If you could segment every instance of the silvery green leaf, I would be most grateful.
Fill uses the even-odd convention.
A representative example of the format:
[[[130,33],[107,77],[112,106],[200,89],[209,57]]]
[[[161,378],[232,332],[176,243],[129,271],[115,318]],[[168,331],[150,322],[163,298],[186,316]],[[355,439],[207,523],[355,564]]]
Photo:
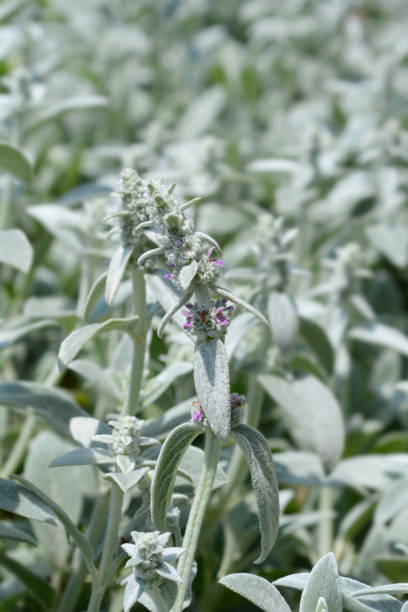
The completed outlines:
[[[352,328],[349,333],[349,337],[355,340],[366,343],[393,349],[408,357],[408,337],[397,329],[380,323],[367,322]]]
[[[37,113],[33,113],[28,122],[27,127],[29,130],[33,130],[41,126],[50,121],[54,121],[68,113],[85,110],[105,108],[108,104],[108,99],[102,96],[92,95],[84,95],[80,96],[77,96],[43,106],[41,108]]]
[[[365,588],[370,588],[368,585],[352,579],[344,577],[340,577],[340,581],[344,606],[348,612],[400,612],[402,604],[399,600],[387,594],[380,594],[362,595],[358,597],[354,597],[354,593],[360,591]]]
[[[404,268],[408,262],[408,234],[404,223],[398,223],[395,221],[383,221],[379,224],[372,225],[366,228],[365,232],[373,246],[388,259],[394,265],[400,268]]]
[[[395,477],[400,477],[408,478],[408,458],[406,454],[392,453],[394,454],[380,454],[358,455],[341,460],[332,474],[330,479],[342,481],[350,486],[358,488],[370,488],[376,490],[380,490],[388,487],[395,482]]]
[[[34,546],[38,546],[36,541],[35,538],[28,533],[20,529],[7,525],[3,523],[0,523],[0,539],[8,539],[27,543]]]
[[[43,320],[46,316],[49,319],[56,319],[68,328],[72,328],[80,320],[71,306],[67,299],[59,296],[48,296],[44,297],[31,297],[27,299],[24,305],[23,314],[28,319],[39,319]]]
[[[64,340],[59,348],[58,358],[61,369],[66,368],[84,346],[88,342],[97,335],[110,331],[117,330],[121,330],[130,334],[135,329],[139,316],[133,316],[125,318],[109,319],[101,323],[95,323],[86,325],[75,330],[68,336]]]
[[[219,85],[215,85],[200,93],[187,108],[184,114],[181,118],[177,128],[177,132],[182,139],[192,139],[206,132],[212,125],[224,106],[226,99],[226,94],[224,88]]]
[[[113,473],[109,473],[104,476],[105,479],[115,482],[124,493],[129,490],[137,484],[144,476],[148,472],[150,468],[148,467],[142,467],[133,471],[122,473],[117,472]]]
[[[275,453],[274,458],[275,468],[279,483],[294,485],[317,486],[322,486],[325,481],[325,477],[322,468],[321,462],[318,456],[314,453],[298,451],[288,451],[284,452]]]
[[[255,563],[261,563],[270,552],[277,537],[279,526],[279,491],[271,453],[267,442],[263,435],[255,429],[247,425],[242,424],[230,431],[231,435],[241,448],[249,467],[252,485],[255,494],[261,535],[261,552]]]
[[[38,496],[25,486],[0,477],[0,507],[1,509],[27,518],[45,522],[53,525],[57,525],[57,517],[53,510]]]
[[[26,487],[43,501],[47,505],[52,509],[59,519],[68,533],[74,540],[81,552],[87,565],[89,571],[95,578],[96,570],[93,561],[93,551],[88,540],[77,527],[62,507],[53,499],[37,487],[31,482],[20,476],[13,477],[20,482],[19,483]],[[81,484],[86,484],[83,480]],[[80,497],[77,498],[80,502]]]
[[[283,409],[283,415],[288,424],[289,432],[301,449],[316,452],[319,456],[326,473],[330,473],[337,464],[343,452],[345,434],[341,411],[336,399],[329,389],[317,379],[309,375],[299,380],[287,380],[275,376],[261,375],[259,380],[267,392]]]
[[[75,372],[82,377],[102,394],[105,395],[118,405],[124,400],[124,392],[121,388],[119,382],[117,372],[111,368],[104,369],[92,361],[85,359],[77,359],[69,363],[69,369]]]
[[[373,321],[376,317],[375,313],[370,305],[366,299],[362,295],[354,293],[349,298],[350,302],[357,312],[359,314],[369,321]]]
[[[143,404],[145,407],[150,405],[166,391],[170,385],[174,383],[177,378],[190,372],[193,367],[190,362],[183,361],[171,364],[164,368],[158,375],[153,378],[148,380],[143,391]]]
[[[316,612],[320,598],[324,596],[328,610],[342,611],[342,597],[337,565],[335,557],[333,553],[328,553],[318,561],[311,571],[309,579],[302,593],[300,604],[300,612]]]
[[[176,308],[177,304],[181,304],[183,297],[182,292],[177,289],[172,282],[164,278],[165,271],[155,271],[154,273],[145,275],[147,283],[155,297],[165,312],[169,312]],[[184,316],[181,314],[180,310],[176,310],[172,316],[175,321],[181,326],[182,326],[185,320]]]
[[[81,448],[72,450],[65,454],[53,459],[49,465],[50,468],[54,467],[58,467],[78,465],[92,465],[109,464],[115,462],[115,458],[108,453],[103,451],[102,449],[94,448]]]
[[[302,591],[305,587],[310,577],[310,573],[306,572],[300,573],[297,573],[285,576],[274,581],[273,584],[284,587],[291,588]]]
[[[9,265],[27,274],[31,266],[33,258],[33,249],[26,236],[21,230],[18,229],[0,230],[0,263]]]
[[[13,327],[4,329],[0,331],[0,349],[6,348],[15,342],[27,335],[42,329],[50,327],[58,327],[59,323],[51,319],[47,319],[25,324],[15,326],[13,321]]]
[[[157,529],[165,531],[167,523],[166,517],[175,481],[177,469],[184,454],[192,442],[203,430],[194,423],[189,422],[180,425],[170,432],[165,441],[161,449],[157,462],[152,482],[151,495],[151,513],[152,519]]]
[[[408,593],[408,583],[395,583],[391,584],[381,585],[374,587],[368,586],[358,591],[353,592],[352,597],[361,597],[366,595],[377,594],[404,594]]]
[[[0,553],[0,563],[6,570],[18,578],[24,585],[30,594],[40,605],[43,609],[48,610],[52,609],[55,601],[56,594],[54,589],[49,585],[47,581],[35,573],[24,564],[17,560],[1,552]]]
[[[253,574],[239,573],[224,576],[219,582],[224,586],[244,597],[259,608],[267,612],[291,612],[289,606],[276,588],[272,584],[262,577]]]
[[[100,299],[104,297],[105,286],[106,282],[107,272],[105,271],[95,280],[90,289],[84,305],[83,312],[80,313],[80,316],[86,321],[93,322],[92,317]]]
[[[70,397],[69,395],[61,390],[54,389],[38,383],[28,382],[13,382],[0,384],[0,404],[14,407],[25,410],[29,407],[33,408],[36,414],[43,418],[58,431],[65,436],[70,436],[70,421],[75,417],[88,417],[87,413],[80,408]]]
[[[300,335],[310,349],[316,356],[325,370],[329,373],[333,372],[334,358],[334,351],[331,343],[326,333],[320,325],[311,319],[301,315],[300,320]]]
[[[286,159],[268,158],[270,159],[259,159],[255,160],[249,164],[247,168],[249,172],[259,173],[274,174],[294,174],[299,171],[300,165],[298,161]]]
[[[187,449],[182,458],[179,465],[179,472],[189,480],[196,489],[198,485],[202,473],[202,469],[204,464],[204,452],[196,446],[190,445]],[[213,491],[225,485],[228,481],[228,476],[219,463],[218,463],[212,489]]]
[[[198,270],[198,264],[194,259],[191,263],[183,267],[180,272],[179,277],[180,284],[183,290],[187,291],[195,277]]]
[[[286,349],[292,345],[296,337],[299,326],[299,319],[295,303],[289,294],[273,291],[268,298],[268,305],[267,309],[269,322],[271,328],[273,341],[279,348]]]
[[[236,304],[244,309],[256,317],[268,327],[269,327],[269,323],[265,316],[256,308],[241,298],[233,294],[229,291],[218,286],[219,285],[214,285],[213,289],[215,293],[224,298]]]
[[[74,210],[71,210],[62,205],[48,204],[38,204],[27,207],[27,213],[39,222],[52,234],[65,243],[65,245],[76,252],[81,252],[83,249],[83,245],[78,235],[78,231],[82,230],[85,220],[83,214]]]
[[[76,416],[72,418],[69,423],[69,430],[72,437],[76,442],[82,446],[87,447],[91,445],[95,436],[104,434],[111,435],[111,428],[103,422],[91,417],[87,416]]]
[[[121,245],[115,252],[110,261],[106,280],[105,291],[105,299],[108,305],[112,305],[112,304],[124,275],[128,263],[133,252],[134,247],[131,245]]]
[[[230,431],[231,409],[229,381],[229,372],[228,359],[223,342],[219,339],[207,340],[196,346],[194,356],[194,380],[199,402],[201,403],[204,414],[213,432],[220,440],[225,441]]]
[[[32,171],[31,164],[21,150],[5,142],[0,142],[0,173],[6,172],[23,182],[30,182],[32,175]]]
[[[229,360],[231,358],[243,337],[251,329],[255,322],[253,316],[246,312],[238,314],[238,316],[234,316],[229,326],[225,339],[225,346]]]
[[[386,489],[378,504],[374,516],[375,523],[382,523],[384,524],[391,520],[405,508],[408,507],[408,478],[398,478],[397,482]]]
[[[160,437],[168,433],[174,428],[190,419],[193,397],[186,400],[167,410],[164,413],[160,418],[153,421],[151,423],[147,422],[143,428],[143,435],[154,437]]]

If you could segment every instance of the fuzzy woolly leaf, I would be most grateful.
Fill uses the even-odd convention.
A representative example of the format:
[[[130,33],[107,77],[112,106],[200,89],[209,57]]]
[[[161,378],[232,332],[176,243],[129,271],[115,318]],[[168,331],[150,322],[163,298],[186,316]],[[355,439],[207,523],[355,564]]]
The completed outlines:
[[[4,171],[10,174],[14,177],[24,182],[29,182],[32,174],[31,164],[23,153],[17,148],[7,143],[1,142],[0,145],[0,172]]]
[[[342,598],[340,584],[336,559],[333,553],[329,553],[322,557],[312,570],[309,579],[303,592],[300,603],[300,612],[315,612],[319,604],[320,597],[324,597],[326,603],[329,610],[342,610]]]
[[[353,328],[349,333],[349,337],[355,340],[388,348],[395,350],[408,357],[408,337],[398,330],[386,325],[378,323],[368,322]]]
[[[336,399],[329,389],[317,379],[309,375],[299,380],[285,380],[276,376],[260,375],[259,380],[267,392],[282,408],[290,433],[300,448],[316,452],[319,456],[326,472],[330,473],[337,464],[342,454],[344,445],[344,428],[341,411]]]
[[[220,440],[225,441],[229,435],[231,414],[228,359],[223,342],[219,339],[212,339],[201,343],[196,347],[194,355],[194,380],[198,398],[202,406],[204,413],[213,432]]]
[[[296,306],[292,298],[288,294],[275,291],[268,296],[268,307],[267,311],[273,339],[274,343],[280,348],[285,349],[289,348],[295,340],[299,326],[299,320]]]
[[[310,349],[317,357],[324,368],[329,373],[333,372],[334,360],[334,350],[323,328],[317,323],[311,319],[301,316],[299,321],[300,325],[299,331],[301,336]]]
[[[31,266],[33,257],[33,249],[26,236],[20,229],[11,229],[0,231],[0,263],[5,263],[25,273],[27,273]]]
[[[155,525],[159,530],[166,531],[167,526],[166,517],[175,481],[178,466],[184,454],[193,441],[203,430],[194,423],[190,422],[178,425],[167,437],[161,449],[157,462],[152,482],[151,495],[151,513],[152,519]]]
[[[58,355],[59,364],[62,369],[66,368],[84,346],[90,340],[97,335],[114,330],[122,330],[129,333],[136,326],[138,319],[138,315],[126,318],[110,319],[104,322],[89,324],[75,330],[62,342]]]
[[[25,324],[14,327],[0,331],[0,349],[6,348],[15,342],[27,335],[42,329],[49,327],[57,327],[60,325],[55,320],[49,319],[44,320],[36,321],[32,323]]]
[[[43,418],[59,432],[66,437],[71,437],[70,426],[70,421],[75,417],[88,417],[87,413],[80,408],[67,394],[60,390],[50,388],[39,383],[27,382],[21,382],[0,383],[0,404],[15,407],[26,411],[27,407],[33,408],[34,412]]]
[[[183,267],[180,272],[179,279],[182,288],[185,292],[189,288],[197,272],[198,268],[198,264],[194,259],[191,263]]]
[[[255,495],[257,506],[261,538],[261,553],[255,563],[261,563],[270,552],[277,537],[279,525],[279,491],[272,456],[267,441],[261,433],[247,425],[242,424],[232,430],[231,434],[240,447],[246,458],[250,471],[251,480]]]
[[[276,588],[264,578],[253,574],[237,573],[223,577],[219,582],[224,586],[244,597],[265,612],[291,612],[289,606]]]
[[[133,251],[133,246],[129,245],[121,245],[115,252],[110,261],[106,280],[105,291],[105,299],[108,305],[112,305],[120,284]]]
[[[75,449],[58,457],[51,461],[48,467],[60,467],[78,465],[92,465],[109,464],[115,462],[115,458],[102,450],[97,448],[78,448],[80,449]]]
[[[68,113],[84,110],[92,110],[100,108],[105,108],[108,104],[108,99],[102,96],[92,95],[81,95],[60,101],[41,108],[39,112],[31,117],[27,127],[31,130],[43,125],[51,121],[54,121]]]
[[[30,544],[37,547],[37,542],[31,535],[20,529],[3,524],[0,523],[0,539],[6,539],[23,542]]]
[[[18,561],[0,552],[0,561],[1,565],[18,578],[25,586],[37,602],[42,606],[44,610],[52,610],[56,594],[53,588],[42,578]]]
[[[51,524],[56,525],[56,516],[52,509],[45,503],[34,493],[24,486],[0,477],[0,508],[5,511],[14,513],[27,518],[46,522]]]

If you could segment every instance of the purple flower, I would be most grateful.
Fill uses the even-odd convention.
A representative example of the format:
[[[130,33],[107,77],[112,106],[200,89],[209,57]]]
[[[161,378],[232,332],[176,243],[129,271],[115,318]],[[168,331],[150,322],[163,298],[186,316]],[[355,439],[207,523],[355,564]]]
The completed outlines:
[[[182,314],[186,317],[186,321],[183,326],[184,329],[187,330],[191,329],[193,325],[193,316],[191,312],[187,311],[182,311]],[[187,307],[189,306],[187,305],[186,305]]]
[[[235,392],[231,394],[230,398],[231,402],[231,407],[233,408],[240,407],[244,404],[245,400],[246,399],[244,395],[241,395]]]
[[[216,310],[216,314],[215,314],[217,322],[222,326],[227,326],[230,324],[230,320],[224,315],[224,311],[231,311],[233,308],[233,306],[227,306],[229,307],[223,306],[219,306]]]
[[[204,418],[204,414],[201,403],[197,400],[192,401],[191,419],[194,421],[198,423],[202,422]]]
[[[173,278],[173,274],[169,273],[166,273],[164,276],[164,278],[168,280],[172,280]]]
[[[211,257],[212,253],[215,248],[213,245],[208,251],[207,256],[207,260],[212,263],[214,263],[219,267],[223,267],[224,265],[224,261],[220,259],[216,259]]]

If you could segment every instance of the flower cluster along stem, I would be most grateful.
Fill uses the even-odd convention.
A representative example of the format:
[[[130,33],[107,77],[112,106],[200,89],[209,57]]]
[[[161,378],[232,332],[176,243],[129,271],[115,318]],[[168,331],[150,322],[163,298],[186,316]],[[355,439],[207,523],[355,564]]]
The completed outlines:
[[[190,581],[191,572],[202,525],[205,513],[210,496],[216,473],[221,443],[211,431],[207,431],[206,434],[204,464],[192,506],[190,512],[186,529],[183,541],[183,547],[187,550],[181,557],[178,564],[177,569],[182,581],[179,585],[177,596],[173,606],[170,612],[181,612]]]
[[[145,281],[143,271],[139,268],[135,267],[132,272],[133,302],[133,314],[139,316],[137,329],[132,336],[133,348],[132,362],[131,367],[129,389],[126,403],[121,414],[126,414],[133,415],[140,411],[140,392],[143,380],[143,375],[145,358],[147,330],[146,293]]]

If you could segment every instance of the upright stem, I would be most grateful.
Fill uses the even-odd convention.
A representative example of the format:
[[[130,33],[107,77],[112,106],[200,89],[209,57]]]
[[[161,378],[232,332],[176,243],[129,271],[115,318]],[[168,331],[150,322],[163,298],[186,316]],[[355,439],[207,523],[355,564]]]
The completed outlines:
[[[133,314],[139,316],[137,331],[132,335],[133,347],[133,352],[130,376],[129,390],[126,404],[123,409],[123,414],[134,414],[140,411],[140,392],[142,384],[145,358],[147,327],[146,294],[145,281],[143,271],[139,268],[135,267],[132,273],[133,299]]]
[[[101,562],[96,583],[93,583],[91,597],[88,607],[88,612],[99,612],[105,591],[109,584],[109,580],[111,565],[118,541],[118,536],[122,509],[123,493],[116,483],[112,483],[108,521],[104,543]]]
[[[177,596],[171,612],[181,612],[190,580],[190,577],[205,511],[209,500],[216,472],[220,450],[220,442],[211,431],[207,431],[206,435],[204,464],[200,478],[200,480],[189,516],[183,542],[183,547],[187,550],[180,558],[177,569],[182,581],[179,585]]]
[[[322,518],[319,524],[318,531],[318,535],[319,557],[323,556],[332,550],[333,542],[333,520],[331,516],[327,516]],[[332,498],[333,489],[329,486],[323,486],[320,490],[319,511],[325,513],[332,513]]]

